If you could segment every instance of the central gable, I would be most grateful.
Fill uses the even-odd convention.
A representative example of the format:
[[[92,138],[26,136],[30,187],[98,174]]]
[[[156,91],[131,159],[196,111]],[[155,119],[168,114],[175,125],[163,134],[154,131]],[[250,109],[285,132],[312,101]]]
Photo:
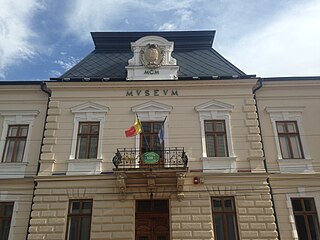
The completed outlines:
[[[177,66],[177,61],[171,56],[174,47],[174,43],[169,41],[162,37],[158,36],[146,36],[141,38],[136,41],[131,43],[131,49],[134,55],[131,59],[128,60],[128,66],[126,66],[127,72],[127,80],[178,80],[178,74],[179,66]]]

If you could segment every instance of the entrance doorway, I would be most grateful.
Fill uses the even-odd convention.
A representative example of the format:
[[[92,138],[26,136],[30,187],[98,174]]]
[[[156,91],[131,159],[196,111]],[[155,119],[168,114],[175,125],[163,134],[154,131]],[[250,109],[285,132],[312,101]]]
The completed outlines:
[[[169,204],[168,200],[136,200],[136,214],[135,218],[136,222],[136,226],[135,230],[136,236],[135,240],[170,240],[169,215]]]

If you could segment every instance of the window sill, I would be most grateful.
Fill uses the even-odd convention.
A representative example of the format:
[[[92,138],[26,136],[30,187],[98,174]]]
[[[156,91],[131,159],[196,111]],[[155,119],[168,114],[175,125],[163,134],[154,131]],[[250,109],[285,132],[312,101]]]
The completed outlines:
[[[212,172],[223,173],[232,173],[237,171],[236,166],[236,157],[203,157],[201,158],[203,165],[203,172],[209,172],[214,173]]]
[[[28,162],[18,162],[20,163],[14,162],[1,162],[0,165],[0,177],[1,179],[12,178],[24,178],[25,176],[25,171],[27,163]]]
[[[66,175],[93,175],[100,174],[101,172],[101,168],[102,160],[104,159],[73,159],[67,161],[68,165],[68,167]]]
[[[282,173],[310,173],[314,172],[312,164],[312,159],[278,159],[279,166],[281,174]]]

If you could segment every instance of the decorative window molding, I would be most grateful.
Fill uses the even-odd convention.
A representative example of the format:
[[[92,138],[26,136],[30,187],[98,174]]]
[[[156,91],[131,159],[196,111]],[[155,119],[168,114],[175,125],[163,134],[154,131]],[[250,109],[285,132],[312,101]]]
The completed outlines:
[[[278,163],[279,163],[280,172],[284,173],[297,172],[313,172],[312,160],[310,154],[307,144],[304,130],[302,122],[302,113],[306,107],[266,107],[265,110],[270,116],[271,121],[274,134],[274,139],[276,144],[277,154]],[[276,123],[278,121],[295,121],[297,124],[301,142],[302,148],[304,155],[304,159],[283,159],[282,155]]]
[[[164,123],[164,148],[167,148],[169,145],[169,137],[168,130],[169,118],[169,114],[173,108],[171,106],[161,103],[154,101],[151,101],[135,106],[131,108],[134,113],[136,113],[139,118],[141,122],[146,121],[162,121],[166,120]],[[136,135],[136,149],[139,149],[140,139],[140,134]]]
[[[233,150],[232,139],[230,114],[234,107],[232,105],[215,100],[211,100],[211,101],[201,104],[195,107],[195,109],[199,114],[200,125],[201,135],[202,151],[202,155],[201,159],[203,163],[203,168],[204,172],[236,172],[236,157]],[[208,157],[207,152],[206,146],[205,131],[205,120],[224,120],[226,129],[227,141],[228,157]]]
[[[74,115],[74,125],[72,141],[70,157],[69,158],[67,175],[77,175],[81,172],[86,172],[89,174],[96,174],[101,172],[102,152],[102,147],[103,133],[105,120],[105,116],[109,109],[108,107],[96,103],[88,102],[71,108],[71,111]],[[76,151],[78,130],[80,122],[100,122],[99,133],[99,137],[97,153],[97,158],[92,161],[86,161],[89,159],[76,159]]]
[[[28,125],[28,131],[24,153],[22,160],[23,161],[18,163],[4,162],[0,162],[0,178],[24,178],[25,174],[25,168],[29,161],[29,153],[30,145],[32,137],[32,131],[35,117],[40,113],[36,110],[14,110],[12,111],[1,111],[0,114],[3,118],[3,124],[1,137],[0,144],[0,154],[1,160],[4,153],[7,134],[9,125]],[[8,176],[8,172],[15,173]]]
[[[292,230],[292,239],[295,240],[299,240],[298,234],[295,222],[294,214],[292,205],[291,198],[314,198],[315,203],[317,212],[318,214],[318,221],[320,222],[319,214],[320,212],[320,193],[314,192],[310,193],[305,191],[306,189],[302,187],[303,188],[298,188],[298,193],[286,194],[286,201],[289,212],[289,223],[291,224]]]

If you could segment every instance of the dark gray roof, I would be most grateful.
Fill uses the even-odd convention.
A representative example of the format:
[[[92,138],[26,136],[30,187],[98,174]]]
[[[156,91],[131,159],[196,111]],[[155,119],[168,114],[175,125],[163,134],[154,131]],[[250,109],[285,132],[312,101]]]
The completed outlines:
[[[105,78],[122,80],[126,80],[126,70],[125,68],[128,64],[128,60],[133,57],[130,43],[135,41],[144,36],[153,35],[164,37],[169,41],[174,41],[174,49],[172,56],[177,60],[177,64],[180,68],[178,74],[179,79],[198,77],[217,76],[231,76],[235,75],[246,76],[243,72],[229,62],[212,48],[215,31],[174,31],[170,32],[103,32],[91,33],[95,44],[95,50],[67,72],[63,74],[60,78]]]

